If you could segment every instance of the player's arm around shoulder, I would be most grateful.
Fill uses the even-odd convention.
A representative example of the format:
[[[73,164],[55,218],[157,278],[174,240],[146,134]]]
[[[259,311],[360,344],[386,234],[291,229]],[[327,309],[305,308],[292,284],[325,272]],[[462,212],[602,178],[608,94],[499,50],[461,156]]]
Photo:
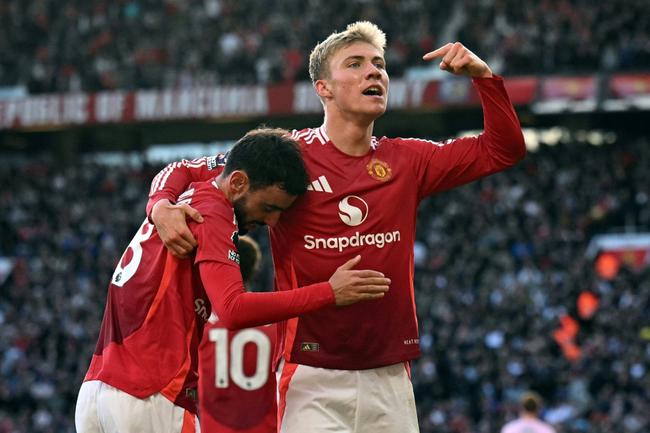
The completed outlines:
[[[205,221],[204,215],[208,212],[232,213],[232,209],[225,201],[211,181],[190,183],[188,187],[179,197],[175,203],[163,198],[154,204],[151,213],[150,218],[166,248],[177,258],[188,258],[197,247],[197,239],[187,223],[201,224]]]
[[[204,222],[201,213],[186,203],[175,204],[166,199],[161,199],[154,204],[151,213],[151,222],[155,225],[160,237],[164,244],[171,254],[178,258],[187,258],[196,247],[197,243],[188,226],[187,219],[189,218],[198,223]]]
[[[189,203],[181,203],[177,200],[179,196],[193,182],[200,182],[210,180],[222,172],[227,158],[223,153],[219,155],[199,158],[192,160],[185,160],[173,162],[164,167],[152,180],[146,210],[149,221],[155,225],[166,248],[175,256],[179,258],[187,258],[196,246],[196,242],[187,227],[186,218],[201,222],[200,212],[195,211]]]

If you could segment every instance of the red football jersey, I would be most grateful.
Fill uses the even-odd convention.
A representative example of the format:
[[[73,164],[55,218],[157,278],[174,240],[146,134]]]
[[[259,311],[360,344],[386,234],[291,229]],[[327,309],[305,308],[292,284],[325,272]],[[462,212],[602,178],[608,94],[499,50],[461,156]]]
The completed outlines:
[[[201,430],[207,433],[275,433],[277,429],[276,381],[273,365],[273,356],[277,333],[276,326],[271,325],[235,331],[231,331],[221,325],[213,314],[206,326],[199,350],[199,409]]]
[[[336,369],[366,369],[407,361],[419,356],[419,340],[413,288],[415,223],[418,204],[428,195],[464,184],[512,166],[525,155],[525,145],[518,120],[500,77],[473,80],[481,98],[484,114],[484,132],[477,136],[460,138],[440,143],[418,139],[373,137],[371,149],[366,155],[357,157],[344,154],[332,144],[323,128],[294,131],[293,136],[301,142],[306,165],[312,181],[305,196],[297,200],[270,232],[276,275],[276,290],[287,290],[328,278],[342,263],[358,254],[363,256],[358,268],[379,270],[392,280],[390,291],[382,299],[341,307],[328,307],[290,320],[279,329],[285,358],[291,362]],[[189,165],[176,163],[162,171],[164,179],[153,189],[148,209],[159,199],[174,197],[188,182],[211,175],[208,158]]]
[[[125,251],[112,277],[103,321],[98,342],[85,380],[100,380],[139,398],[144,398],[159,392],[177,404],[196,413],[196,407],[192,398],[197,386],[198,347],[205,322],[213,309],[230,327],[249,327],[286,319],[333,303],[334,297],[330,285],[323,283],[284,293],[246,293],[239,268],[239,257],[235,244],[237,229],[234,212],[229,201],[218,188],[215,181],[192,184],[177,200],[194,206],[204,217],[204,223],[190,223],[190,228],[199,243],[193,259],[177,259],[168,254],[153,225],[146,220]]]
[[[145,221],[125,251],[113,274],[108,290],[107,302],[98,342],[85,380],[100,380],[139,398],[144,398],[159,392],[177,404],[196,413],[193,395],[197,386],[197,352],[204,324],[210,313],[210,303],[200,279],[199,272],[192,259],[175,259],[164,247],[153,225]],[[228,259],[229,251],[236,251],[231,238],[237,227],[232,222],[232,208],[221,192],[209,183],[204,183],[187,191],[181,198],[208,215],[224,215],[231,220],[229,224],[199,224],[191,226],[193,233],[200,238],[210,237],[211,242],[201,242],[196,253],[196,258],[219,261],[234,267],[239,272],[237,263]]]

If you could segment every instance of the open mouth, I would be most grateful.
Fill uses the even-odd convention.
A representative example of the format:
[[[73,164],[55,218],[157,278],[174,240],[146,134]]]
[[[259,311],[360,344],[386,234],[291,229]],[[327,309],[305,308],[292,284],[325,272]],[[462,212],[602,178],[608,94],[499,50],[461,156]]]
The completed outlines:
[[[362,93],[367,96],[383,96],[384,92],[382,88],[376,84],[365,89]]]

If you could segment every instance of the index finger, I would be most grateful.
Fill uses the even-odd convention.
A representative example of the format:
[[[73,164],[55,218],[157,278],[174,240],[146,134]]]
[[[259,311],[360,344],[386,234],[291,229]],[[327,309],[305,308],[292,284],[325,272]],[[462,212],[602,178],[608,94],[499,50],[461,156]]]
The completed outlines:
[[[356,285],[361,286],[384,286],[387,288],[391,285],[391,280],[387,278],[373,277],[366,277],[364,278],[360,278],[356,284]]]
[[[181,236],[184,241],[190,244],[190,247],[193,248],[197,246],[197,242],[191,231],[188,229],[186,229],[180,233]]]
[[[189,257],[189,253],[182,250],[183,249],[178,248],[175,246],[170,246],[169,248],[169,252],[175,257],[176,257],[180,259],[184,259]]]
[[[196,247],[197,243],[191,232],[189,230],[186,232],[182,232],[172,235],[160,236],[164,244],[169,250],[173,248],[187,252],[191,251]]]
[[[179,256],[188,254],[193,251],[195,247],[183,240],[178,240],[174,241],[169,241],[165,242],[165,247],[173,253]]]
[[[433,59],[437,57],[443,56],[450,50],[453,45],[452,43],[448,43],[443,46],[435,50],[424,55],[423,58],[425,60],[429,60]]]
[[[187,217],[188,216],[198,223],[202,223],[203,222],[203,218],[200,212],[195,209],[189,205],[185,203],[183,204],[182,204],[180,208],[184,213]]]
[[[383,278],[384,274],[380,272],[372,270],[352,270],[353,274],[357,277],[364,278]]]

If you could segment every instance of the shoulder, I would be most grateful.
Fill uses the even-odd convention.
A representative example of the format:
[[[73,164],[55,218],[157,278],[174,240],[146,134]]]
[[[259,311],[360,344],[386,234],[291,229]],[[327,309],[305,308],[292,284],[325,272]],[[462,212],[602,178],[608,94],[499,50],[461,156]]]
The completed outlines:
[[[432,140],[420,138],[405,137],[395,137],[391,138],[383,136],[379,138],[373,137],[373,143],[376,143],[376,148],[387,147],[407,148],[426,147],[436,146],[439,147],[444,146],[447,142],[439,142]]]
[[[293,130],[290,137],[298,141],[302,149],[305,149],[313,145],[322,145],[326,144],[330,140],[323,128],[319,127],[320,128],[307,128],[300,130]]]
[[[210,215],[220,215],[229,219],[235,215],[231,204],[221,190],[217,186],[215,179],[203,182],[197,182],[191,183],[186,191],[179,196],[178,203],[185,203],[191,206],[200,212],[203,216]]]
[[[418,138],[408,138],[396,137],[394,138],[384,137],[376,139],[376,144],[373,146],[376,152],[376,155],[380,158],[384,157],[388,160],[399,161],[408,161],[412,162],[429,161],[431,157],[447,143],[442,143],[430,140]]]
[[[217,188],[216,183],[214,181],[192,183],[187,192],[191,191],[191,201],[189,204],[201,214],[204,222],[198,223],[191,219],[188,220],[188,225],[198,242],[200,251],[212,250],[222,248],[218,245],[224,245],[222,241],[226,242],[226,248],[231,248],[235,240],[238,229],[235,215],[231,204],[223,193]],[[210,239],[210,242],[204,242],[205,239]]]
[[[556,433],[556,431],[554,427],[548,423],[544,422],[543,425],[544,425],[546,429],[546,433]]]
[[[501,428],[500,433],[512,433],[514,430],[517,424],[517,420],[513,420],[508,422]]]
[[[227,159],[227,154],[221,153],[211,156],[206,156],[189,160],[185,159],[179,162],[173,163],[179,165],[183,165],[189,168],[205,168],[208,170],[216,170],[217,174],[221,172],[226,163]]]

